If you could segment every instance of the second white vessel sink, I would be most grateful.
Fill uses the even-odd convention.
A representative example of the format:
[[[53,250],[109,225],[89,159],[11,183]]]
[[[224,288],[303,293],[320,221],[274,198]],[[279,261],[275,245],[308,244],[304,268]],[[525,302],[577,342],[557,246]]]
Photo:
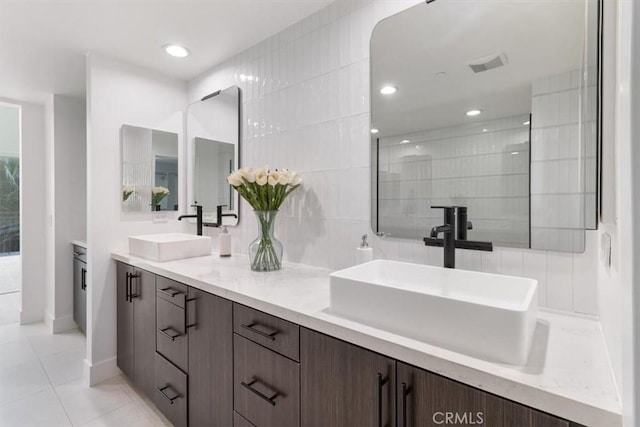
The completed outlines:
[[[385,260],[376,260],[330,274],[330,308],[333,313],[376,327],[473,356],[516,365],[526,364],[535,332],[537,312],[537,280],[451,269]]]
[[[200,236],[182,233],[164,233],[160,234],[156,234],[133,236],[129,236],[129,251],[131,255],[158,262],[163,262],[209,255],[211,254],[211,238],[207,236]]]

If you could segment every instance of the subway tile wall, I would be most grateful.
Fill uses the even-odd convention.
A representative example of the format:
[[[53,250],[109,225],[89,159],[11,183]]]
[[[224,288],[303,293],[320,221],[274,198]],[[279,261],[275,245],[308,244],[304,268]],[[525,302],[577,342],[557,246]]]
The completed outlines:
[[[337,0],[326,8],[223,63],[189,83],[189,100],[194,101],[215,90],[237,85],[243,90],[243,133],[241,160],[244,166],[286,167],[300,171],[305,179],[304,188],[295,191],[280,212],[276,234],[285,246],[285,257],[290,261],[337,269],[353,264],[361,234],[372,234],[370,224],[369,41],[375,22],[422,1]],[[467,269],[529,276],[539,280],[539,304],[551,308],[589,314],[597,314],[596,269],[597,263],[596,232],[588,232],[586,253],[573,254],[501,248],[497,247],[494,253],[458,250],[458,267]],[[426,247],[416,240],[372,237],[371,241],[376,257],[438,265],[442,265],[442,249]],[[242,253],[257,234],[257,228],[249,206],[243,202],[240,224],[234,231],[234,250]]]
[[[512,247],[529,248],[529,114],[475,123],[469,123],[437,129],[380,138],[377,143],[378,169],[377,200],[374,193],[374,213],[377,204],[377,230],[393,236],[414,238],[443,223],[442,210],[430,206],[456,205],[468,207],[469,220],[473,222],[473,229],[468,232],[468,240],[491,241],[496,245]]]

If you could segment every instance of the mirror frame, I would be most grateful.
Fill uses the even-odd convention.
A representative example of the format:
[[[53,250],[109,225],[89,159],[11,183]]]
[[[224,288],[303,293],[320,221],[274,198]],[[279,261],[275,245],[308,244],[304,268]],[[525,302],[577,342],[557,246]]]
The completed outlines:
[[[595,213],[595,224],[585,224],[584,232],[598,230],[604,210],[602,193],[603,181],[603,166],[602,162],[603,154],[603,111],[604,85],[603,81],[604,59],[603,51],[604,41],[604,25],[603,0],[594,0],[596,4],[596,64],[597,70],[596,93],[596,123],[595,204],[591,207]],[[388,237],[406,240],[412,240],[406,238],[387,235],[387,233],[378,231],[374,226],[373,205],[373,195],[378,193],[379,177],[378,158],[379,154],[376,147],[374,135],[368,133],[369,143],[370,185],[369,227],[374,235],[381,237]],[[374,82],[372,78],[373,73],[372,46],[376,27],[381,23],[413,8],[428,5],[437,0],[425,0],[427,1],[415,4],[377,21],[372,29],[369,41],[369,131],[373,126]],[[376,220],[379,213],[376,205]],[[531,240],[528,249],[537,250],[531,247]],[[374,157],[376,161],[376,167],[374,168]],[[529,221],[531,225],[531,211]],[[585,204],[585,212],[587,207]]]
[[[236,85],[232,85],[222,89],[218,89],[187,105],[185,116],[185,133],[187,144],[187,155],[188,160],[187,171],[187,200],[195,201],[195,141],[196,135],[191,135],[189,131],[189,109],[201,102],[204,102],[219,95],[226,90],[233,89],[237,90],[238,98],[237,104],[238,130],[237,143],[234,150],[235,159],[235,171],[241,167],[241,148],[243,133],[243,126],[242,89]],[[240,224],[241,218],[241,206],[239,194],[232,189],[231,190],[235,197],[236,208],[234,212],[237,216],[237,220],[235,224],[225,226],[229,227],[236,227]],[[191,205],[189,201],[184,209],[185,213]],[[205,226],[213,223],[203,222]]]

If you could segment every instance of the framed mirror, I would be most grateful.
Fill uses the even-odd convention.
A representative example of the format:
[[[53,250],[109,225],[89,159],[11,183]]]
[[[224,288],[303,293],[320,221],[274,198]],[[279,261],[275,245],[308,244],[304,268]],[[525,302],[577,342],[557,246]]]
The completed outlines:
[[[178,211],[179,190],[180,186],[178,178],[178,135],[175,133],[128,125],[122,125],[121,130],[122,203],[123,212]]]
[[[233,171],[240,167],[239,157],[240,143],[241,91],[236,85],[226,89],[217,91],[204,97],[199,101],[188,106],[187,114],[187,133],[190,144],[190,201],[203,206],[203,219],[206,225],[237,225],[239,218],[239,204],[238,195],[226,181],[227,176]],[[218,209],[223,216],[218,219]]]
[[[464,0],[436,0],[423,2],[378,23],[371,38],[371,97],[372,231],[398,238],[423,239],[432,227],[443,224],[442,211],[430,207],[440,205],[467,206],[472,228],[468,233],[469,240],[488,241],[501,246],[575,252],[585,251],[585,230],[597,227],[598,156],[600,140],[600,2],[596,0],[567,0],[555,2],[486,0],[477,3]]]

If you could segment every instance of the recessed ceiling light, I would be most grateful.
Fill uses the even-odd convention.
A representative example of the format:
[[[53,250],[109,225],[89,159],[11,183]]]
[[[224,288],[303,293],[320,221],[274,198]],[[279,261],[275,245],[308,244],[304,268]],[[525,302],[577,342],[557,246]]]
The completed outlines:
[[[380,93],[386,95],[390,95],[396,93],[398,89],[394,86],[388,85],[386,86],[385,86],[380,89]]]
[[[527,121],[523,122],[523,126],[524,125],[527,126],[525,125],[530,125],[530,121]]]
[[[435,73],[435,76],[440,77],[444,77],[448,74],[446,72],[442,71],[440,72]]]
[[[482,131],[482,132],[486,132],[489,130],[487,128],[483,128]]]
[[[373,134],[377,134],[379,131],[378,129],[374,128],[373,128],[369,131]]]
[[[478,109],[474,109],[466,112],[466,115],[471,117],[479,115],[482,113],[482,110]]]
[[[163,50],[168,54],[175,57],[182,58],[186,57],[189,55],[190,51],[186,48],[182,46],[175,44],[167,44],[163,46]]]
[[[410,140],[406,139],[403,140],[399,142],[402,144],[410,143]]]
[[[516,151],[509,153],[512,155],[517,155],[520,153]]]

